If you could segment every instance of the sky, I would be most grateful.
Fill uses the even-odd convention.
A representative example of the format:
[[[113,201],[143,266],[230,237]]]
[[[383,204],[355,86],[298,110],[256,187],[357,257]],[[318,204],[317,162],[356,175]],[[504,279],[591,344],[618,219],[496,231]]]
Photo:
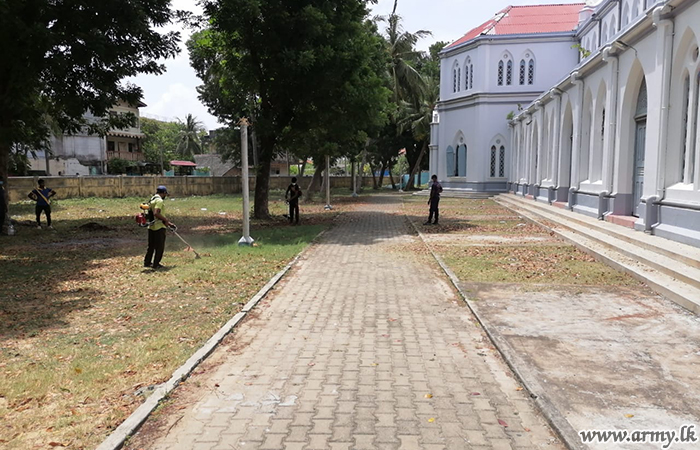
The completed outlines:
[[[451,42],[457,40],[473,28],[488,20],[498,12],[509,5],[524,5],[548,3],[577,3],[583,0],[399,0],[397,12],[401,16],[404,29],[410,32],[421,30],[431,31],[433,35],[417,43],[420,50],[427,50],[432,43],[439,41]],[[210,130],[221,126],[197,97],[196,87],[201,84],[190,65],[185,43],[191,32],[175,25],[167,30],[176,29],[182,32],[181,52],[176,58],[163,61],[168,70],[162,75],[142,75],[129,80],[143,88],[144,94],[144,101],[148,106],[141,109],[142,116],[164,120],[183,120],[187,114],[192,114]],[[377,4],[372,6],[372,15],[390,15],[395,0],[379,0]],[[172,0],[173,8],[202,13],[194,0]]]

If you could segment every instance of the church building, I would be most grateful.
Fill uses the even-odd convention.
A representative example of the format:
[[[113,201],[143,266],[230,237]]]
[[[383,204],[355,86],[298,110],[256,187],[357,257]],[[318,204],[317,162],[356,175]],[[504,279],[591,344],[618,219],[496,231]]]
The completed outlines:
[[[697,132],[700,115],[700,66],[698,40],[700,29],[700,0],[591,0],[580,4],[509,7],[443,50],[441,57],[441,97],[434,114],[430,165],[446,188],[470,191],[513,192],[604,220],[629,223],[635,228],[700,247],[700,136]]]

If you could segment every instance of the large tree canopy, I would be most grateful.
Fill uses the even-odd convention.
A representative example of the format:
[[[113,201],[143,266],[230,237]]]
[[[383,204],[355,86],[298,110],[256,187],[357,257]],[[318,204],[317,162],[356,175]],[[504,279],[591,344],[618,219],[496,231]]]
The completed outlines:
[[[192,65],[204,83],[199,89],[200,97],[214,115],[232,125],[242,116],[250,117],[257,135],[259,164],[256,169],[255,216],[261,218],[268,216],[268,194],[270,165],[277,151],[287,148],[297,151],[293,146],[307,143],[332,142],[329,149],[345,143],[366,139],[366,131],[380,126],[383,120],[388,93],[379,74],[383,70],[381,48],[373,25],[367,21],[366,0],[212,0],[204,3],[210,28],[194,35],[188,44]]]
[[[121,100],[136,104],[141,96],[141,88],[122,82],[125,78],[143,73],[163,73],[164,67],[156,60],[176,55],[178,33],[160,33],[155,29],[171,22],[177,14],[170,9],[170,0],[104,0],[96,1],[4,0],[0,3],[0,52],[2,63],[0,67],[0,175],[6,181],[10,149],[17,145],[42,146],[50,133],[50,123],[67,132],[87,128],[88,132],[100,133],[112,126],[126,126],[134,117],[108,116],[107,111]],[[88,123],[83,117],[88,110],[97,118],[106,118]]]

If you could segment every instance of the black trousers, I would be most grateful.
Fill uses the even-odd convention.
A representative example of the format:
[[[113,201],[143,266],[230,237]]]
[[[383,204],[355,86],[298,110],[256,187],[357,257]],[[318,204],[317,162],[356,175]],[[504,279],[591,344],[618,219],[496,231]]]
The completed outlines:
[[[148,229],[148,247],[144,262],[144,266],[158,266],[162,260],[166,239],[166,229],[165,228],[155,231]]]
[[[439,198],[430,201],[430,206],[428,222],[432,221],[434,215],[434,219],[435,217],[434,223],[438,223],[439,213],[439,203],[440,199]]]
[[[51,227],[51,208],[49,205],[41,206],[37,204],[35,209],[36,217],[36,221],[40,226],[40,221],[41,213],[44,212],[46,216],[47,225]]]
[[[294,222],[299,223],[299,205],[298,200],[294,201],[290,201],[289,204],[289,219],[290,223]]]

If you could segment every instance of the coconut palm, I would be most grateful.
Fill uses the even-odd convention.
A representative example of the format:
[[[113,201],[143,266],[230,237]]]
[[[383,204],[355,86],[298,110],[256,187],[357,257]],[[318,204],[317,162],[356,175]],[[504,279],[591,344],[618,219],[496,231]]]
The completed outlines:
[[[430,140],[430,126],[434,109],[439,98],[439,79],[431,77],[425,77],[425,87],[421,100],[414,104],[405,102],[402,104],[401,117],[398,122],[400,133],[410,129],[416,142],[422,147],[414,165],[411,170],[406,190],[410,190],[414,188],[414,179],[416,174],[419,173],[422,161],[427,152]]]
[[[191,114],[187,114],[184,122],[178,120],[181,128],[178,141],[177,152],[184,160],[193,160],[193,156],[202,152],[200,133],[205,130],[204,125],[200,122]]]
[[[431,31],[421,30],[412,33],[406,32],[401,24],[401,17],[396,14],[398,0],[395,0],[393,11],[387,20],[388,24],[386,30],[387,49],[389,61],[388,69],[394,95],[394,101],[397,105],[402,101],[418,101],[422,92],[425,88],[425,81],[414,65],[419,60],[423,57],[423,52],[416,50],[415,46],[420,39],[432,35]]]

